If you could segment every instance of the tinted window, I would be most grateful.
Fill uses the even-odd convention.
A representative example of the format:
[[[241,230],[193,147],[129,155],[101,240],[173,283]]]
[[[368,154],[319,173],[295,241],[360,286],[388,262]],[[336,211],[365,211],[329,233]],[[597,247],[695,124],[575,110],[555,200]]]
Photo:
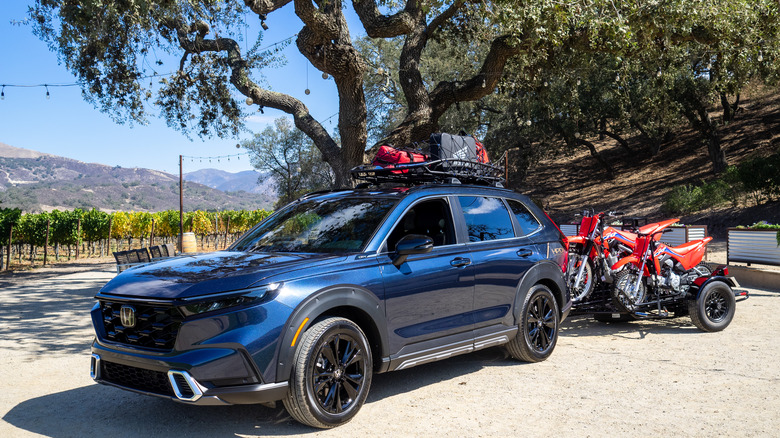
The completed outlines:
[[[501,200],[497,198],[477,197],[458,197],[464,214],[466,223],[468,229],[469,241],[474,242],[484,241],[514,237],[514,233],[510,216],[505,206]]]
[[[388,250],[393,251],[396,247],[398,241],[405,236],[411,234],[417,234],[427,236],[434,240],[434,246],[438,246],[454,244],[456,239],[451,217],[450,210],[447,203],[441,199],[419,202],[408,210],[398,222],[395,228],[388,238],[387,244]]]
[[[397,201],[386,199],[356,199],[313,199],[291,205],[265,221],[241,238],[231,249],[239,251],[332,253],[352,252],[361,250],[381,221]]]
[[[519,235],[523,236],[531,233],[538,229],[541,225],[525,206],[520,202],[513,200],[507,200],[509,205],[519,224],[521,229]]]

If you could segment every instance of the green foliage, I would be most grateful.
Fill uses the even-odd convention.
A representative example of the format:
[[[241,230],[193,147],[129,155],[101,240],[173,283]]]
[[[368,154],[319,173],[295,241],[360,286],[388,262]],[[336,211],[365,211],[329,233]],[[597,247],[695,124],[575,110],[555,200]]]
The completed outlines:
[[[85,241],[93,242],[108,238],[109,228],[109,214],[105,213],[93,208],[93,209],[84,213],[82,220],[82,230]]]
[[[22,216],[18,225],[18,235],[17,233],[18,240],[36,246],[43,246],[46,242],[47,221],[49,220],[49,213],[41,213],[39,214],[27,214]]]
[[[745,160],[737,166],[736,172],[736,176],[741,184],[741,188],[758,204],[775,199],[780,195],[780,153],[776,153],[768,157],[755,157]]]
[[[720,178],[711,182],[705,183],[699,186],[695,186],[687,184],[673,188],[665,197],[662,209],[669,214],[688,214],[702,210],[707,208],[724,204],[730,200],[730,186]]]
[[[243,142],[242,146],[250,151],[252,164],[259,170],[270,172],[277,182],[277,193],[279,197],[278,206],[285,205],[304,193],[329,187],[333,182],[333,174],[330,168],[324,161],[321,154],[310,139],[304,135],[302,131],[295,129],[288,118],[279,118],[274,121],[274,127],[268,127],[261,134],[256,134],[252,140]],[[245,219],[236,218],[239,222]]]
[[[58,243],[62,245],[71,245],[81,243],[81,237],[78,232],[78,221],[82,214],[82,210],[64,211],[54,210],[49,214],[52,221],[51,226],[51,230],[50,243]]]
[[[14,208],[0,208],[0,245],[4,245],[8,244],[8,239],[10,231],[11,226],[15,226],[19,222],[21,215],[21,210]]]

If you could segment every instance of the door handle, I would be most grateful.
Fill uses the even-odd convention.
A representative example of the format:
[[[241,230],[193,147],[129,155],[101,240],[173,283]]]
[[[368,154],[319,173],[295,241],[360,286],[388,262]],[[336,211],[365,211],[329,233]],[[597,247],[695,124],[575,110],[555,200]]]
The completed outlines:
[[[459,257],[454,259],[449,263],[454,267],[461,267],[466,266],[471,264],[471,260],[468,258],[466,258]]]
[[[529,249],[521,249],[516,252],[516,254],[517,256],[523,258],[531,256],[533,253],[533,251]]]

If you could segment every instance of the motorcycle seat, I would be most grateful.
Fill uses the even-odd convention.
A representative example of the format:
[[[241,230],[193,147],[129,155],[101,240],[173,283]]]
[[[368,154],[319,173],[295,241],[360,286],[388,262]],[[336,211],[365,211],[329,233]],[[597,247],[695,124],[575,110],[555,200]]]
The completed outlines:
[[[713,239],[712,237],[705,237],[707,238],[691,241],[675,247],[670,247],[670,249],[679,254],[684,255],[689,253],[700,248],[701,246],[705,245]]]

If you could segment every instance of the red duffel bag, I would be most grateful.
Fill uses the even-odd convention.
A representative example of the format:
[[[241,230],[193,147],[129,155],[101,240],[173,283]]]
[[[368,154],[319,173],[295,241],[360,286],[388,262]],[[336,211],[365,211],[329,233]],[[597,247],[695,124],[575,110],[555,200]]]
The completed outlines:
[[[416,163],[425,162],[428,158],[423,154],[418,152],[406,150],[400,150],[388,145],[382,145],[379,149],[371,165],[387,168],[395,167],[399,164]],[[392,173],[404,173],[400,170]]]

